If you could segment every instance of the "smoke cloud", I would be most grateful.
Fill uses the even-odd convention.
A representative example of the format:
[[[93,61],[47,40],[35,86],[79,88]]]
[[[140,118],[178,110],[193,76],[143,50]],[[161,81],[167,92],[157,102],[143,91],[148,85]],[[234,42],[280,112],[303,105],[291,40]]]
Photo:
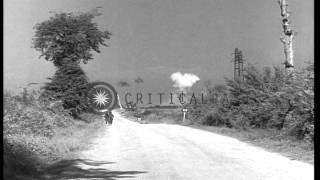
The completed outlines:
[[[176,72],[172,74],[171,74],[170,78],[174,83],[173,87],[178,88],[179,88],[180,92],[181,91],[187,92],[186,91],[193,86],[193,84],[200,80],[201,79],[197,76],[193,74],[187,73],[183,74],[180,72]]]

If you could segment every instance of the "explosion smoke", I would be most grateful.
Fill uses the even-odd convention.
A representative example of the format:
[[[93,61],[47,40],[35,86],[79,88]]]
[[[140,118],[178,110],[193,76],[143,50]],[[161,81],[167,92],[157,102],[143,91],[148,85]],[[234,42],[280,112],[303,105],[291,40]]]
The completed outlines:
[[[170,77],[171,79],[174,83],[173,87],[178,88],[179,88],[180,91],[187,92],[187,90],[191,88],[196,82],[200,80],[201,79],[197,76],[193,74],[187,73],[183,74],[180,72],[174,72]]]

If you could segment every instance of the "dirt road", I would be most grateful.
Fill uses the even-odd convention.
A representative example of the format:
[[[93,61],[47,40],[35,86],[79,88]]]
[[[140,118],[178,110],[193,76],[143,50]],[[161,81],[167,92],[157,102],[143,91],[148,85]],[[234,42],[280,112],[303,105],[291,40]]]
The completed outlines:
[[[95,141],[90,150],[83,152],[82,156],[85,161],[79,162],[78,165],[82,172],[88,172],[93,175],[82,179],[120,179],[175,180],[177,179],[186,180],[190,179],[199,180],[263,180],[267,179],[274,180],[295,180],[306,180],[313,179],[314,170],[312,165],[292,160],[277,154],[268,152],[231,138],[208,132],[177,125],[157,124],[141,124],[130,121],[122,117],[119,113],[115,112],[114,124],[106,129],[105,133]]]

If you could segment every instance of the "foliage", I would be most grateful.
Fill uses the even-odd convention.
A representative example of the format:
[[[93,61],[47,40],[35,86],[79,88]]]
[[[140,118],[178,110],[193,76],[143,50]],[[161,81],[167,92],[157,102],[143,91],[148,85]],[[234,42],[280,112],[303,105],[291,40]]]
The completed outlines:
[[[86,110],[88,106],[85,97],[86,86],[88,83],[88,79],[80,66],[80,62],[86,63],[93,58],[92,51],[98,52],[99,54],[101,45],[106,46],[105,41],[110,38],[111,34],[109,31],[103,31],[99,30],[98,25],[92,21],[95,17],[101,15],[91,11],[86,13],[60,13],[56,14],[48,20],[38,23],[35,27],[35,33],[33,41],[34,47],[36,50],[42,52],[40,57],[44,56],[46,60],[53,62],[57,70],[53,77],[48,79],[52,81],[45,84],[43,96],[47,97],[53,100],[62,102],[65,109],[68,109],[73,117],[77,117],[82,111]]]
[[[254,65],[249,65],[244,72],[244,81],[226,79],[226,86],[221,85],[213,86],[209,83],[206,83],[205,98],[209,104],[200,106],[198,105],[189,107],[191,115],[202,121],[202,123],[209,125],[222,125],[230,127],[246,129],[251,128],[274,129],[281,130],[284,135],[289,135],[313,143],[314,135],[314,71],[313,64],[309,64],[306,68],[295,71],[294,76],[286,74],[284,70],[278,67],[270,68],[266,68],[261,72]]]
[[[137,77],[134,81],[135,83],[140,84],[138,83],[143,83],[144,81],[141,77]]]
[[[124,81],[119,81],[118,84],[118,86],[123,87],[129,87],[130,85],[128,82]]]
[[[83,70],[79,66],[78,64],[73,63],[69,63],[60,67],[56,72],[52,78],[50,78],[51,82],[45,84],[43,88],[44,90],[42,97],[47,97],[51,99],[49,100],[62,101],[64,109],[68,109],[73,117],[77,117],[80,113],[88,109],[88,105],[86,100],[86,96],[88,80]]]
[[[63,103],[47,101],[40,96],[41,91],[36,91],[28,92],[26,88],[21,94],[13,95],[9,92],[5,91],[3,100],[4,110],[3,120],[4,160],[4,179],[14,179],[19,175],[24,176],[22,177],[37,175],[39,168],[43,167],[56,160],[63,158],[72,152],[83,149],[87,145],[81,140],[86,139],[87,141],[89,135],[94,134],[101,126],[103,121],[97,121],[97,117],[93,115],[85,117],[92,119],[85,122],[81,121],[75,121],[63,107]]]
[[[136,111],[138,109],[137,104],[132,102],[128,102],[127,104],[126,102],[125,109],[128,111]]]
[[[82,62],[86,63],[93,58],[91,52],[92,51],[100,52],[100,45],[108,46],[105,44],[105,40],[110,39],[111,32],[107,31],[102,31],[98,29],[98,25],[96,23],[92,22],[97,14],[89,13],[82,13],[78,14],[70,13],[59,13],[50,18],[50,19],[37,24],[34,28],[36,29],[35,35],[33,40],[34,48],[41,52],[41,56],[44,56],[46,60],[53,61],[55,66],[61,66],[64,58],[69,58],[69,60],[75,62]]]
[[[204,125],[213,126],[218,126],[225,125],[225,121],[222,117],[221,114],[220,114],[216,112],[212,113],[214,112],[209,112],[209,113],[205,115],[204,121],[202,122]]]

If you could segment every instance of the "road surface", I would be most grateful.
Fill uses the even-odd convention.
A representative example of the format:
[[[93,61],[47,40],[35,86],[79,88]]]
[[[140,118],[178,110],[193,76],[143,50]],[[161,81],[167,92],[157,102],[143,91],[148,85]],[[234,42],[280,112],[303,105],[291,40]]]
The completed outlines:
[[[267,180],[306,180],[313,179],[314,171],[314,167],[309,164],[289,159],[278,154],[267,152],[264,150],[228,137],[200,130],[178,125],[158,124],[140,124],[127,120],[118,113],[114,112],[114,123],[111,127],[106,127],[106,131],[94,142],[91,149],[82,153],[82,161],[79,161],[77,165],[83,174],[83,176],[77,176],[83,179],[118,179],[161,180]]]

